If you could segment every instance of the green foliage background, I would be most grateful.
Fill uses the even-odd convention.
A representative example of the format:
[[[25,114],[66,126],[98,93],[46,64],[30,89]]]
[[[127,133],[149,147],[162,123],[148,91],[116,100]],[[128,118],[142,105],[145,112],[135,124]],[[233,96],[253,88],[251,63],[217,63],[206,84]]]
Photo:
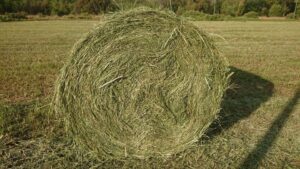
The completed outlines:
[[[283,12],[283,10],[281,6],[282,5],[277,4],[273,4],[270,9],[269,12],[269,16],[282,16]]]
[[[296,5],[296,0],[0,0],[0,14],[24,12],[28,14],[57,15],[63,15],[85,13],[92,14],[96,14],[112,12],[118,10],[122,10],[139,6],[147,6],[161,8],[168,8],[179,14],[185,11],[197,11],[209,14],[221,14],[235,16],[241,16],[246,13],[253,11],[258,13],[260,15],[266,15],[270,14],[275,16],[279,15],[284,16],[295,11]]]

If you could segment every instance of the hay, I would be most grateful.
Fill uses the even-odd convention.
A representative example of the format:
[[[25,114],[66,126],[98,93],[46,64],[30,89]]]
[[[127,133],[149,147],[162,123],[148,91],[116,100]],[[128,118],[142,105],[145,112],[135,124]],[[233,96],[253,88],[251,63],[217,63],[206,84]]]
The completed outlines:
[[[129,11],[119,13],[109,18],[104,24],[100,25],[75,46],[70,59],[62,71],[57,85],[54,103],[56,111],[63,115],[66,123],[66,127],[78,146],[102,158],[112,158],[117,159],[128,157],[146,158],[153,156],[166,157],[184,150],[192,146],[204,133],[210,124],[215,120],[220,109],[220,102],[227,85],[226,66],[208,35],[192,24],[185,21],[174,14],[146,8],[140,8]]]

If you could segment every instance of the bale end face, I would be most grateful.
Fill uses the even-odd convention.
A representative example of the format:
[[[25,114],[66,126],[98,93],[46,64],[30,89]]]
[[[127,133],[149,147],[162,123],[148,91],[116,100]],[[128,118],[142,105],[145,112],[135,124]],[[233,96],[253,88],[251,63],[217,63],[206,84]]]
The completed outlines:
[[[119,158],[130,157],[145,158],[153,156],[165,157],[182,151],[192,146],[200,138],[211,123],[215,120],[220,109],[220,104],[223,94],[227,87],[227,69],[222,58],[219,54],[208,35],[192,24],[185,21],[170,13],[144,8],[116,14],[94,30],[75,46],[70,59],[63,69],[57,84],[54,104],[56,111],[64,116],[67,130],[79,146],[94,153],[102,158]]]

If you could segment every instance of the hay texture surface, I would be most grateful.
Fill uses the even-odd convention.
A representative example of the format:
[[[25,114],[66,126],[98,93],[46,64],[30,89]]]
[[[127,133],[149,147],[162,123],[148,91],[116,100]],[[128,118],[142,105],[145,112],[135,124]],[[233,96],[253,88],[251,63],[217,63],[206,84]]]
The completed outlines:
[[[56,88],[55,101],[55,110],[64,116],[67,130],[74,139],[77,145],[102,158],[119,158],[130,157],[145,158],[153,156],[166,157],[184,150],[194,145],[203,134],[213,120],[215,120],[220,109],[221,98],[227,85],[226,68],[223,61],[208,35],[192,24],[185,21],[171,13],[145,8],[141,8],[120,13],[111,17],[103,24],[97,27],[75,46],[70,59],[62,71]]]

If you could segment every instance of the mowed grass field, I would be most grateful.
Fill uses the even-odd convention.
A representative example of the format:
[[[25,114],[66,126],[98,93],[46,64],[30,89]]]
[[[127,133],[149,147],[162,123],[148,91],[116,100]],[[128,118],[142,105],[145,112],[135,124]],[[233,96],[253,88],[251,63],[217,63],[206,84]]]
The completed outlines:
[[[205,137],[201,139],[195,147],[180,154],[172,156],[168,159],[155,159],[141,160],[131,159],[120,161],[109,160],[99,162],[87,154],[79,156],[60,126],[57,119],[50,113],[50,104],[56,78],[74,43],[101,21],[92,21],[75,20],[71,21],[33,21],[0,23],[0,168],[87,168],[91,167],[100,168],[296,168],[300,168],[300,22],[271,21],[225,22],[196,22],[194,23],[212,35],[221,51],[228,59],[230,68],[233,73],[231,87],[225,95],[219,120],[213,124]]]

